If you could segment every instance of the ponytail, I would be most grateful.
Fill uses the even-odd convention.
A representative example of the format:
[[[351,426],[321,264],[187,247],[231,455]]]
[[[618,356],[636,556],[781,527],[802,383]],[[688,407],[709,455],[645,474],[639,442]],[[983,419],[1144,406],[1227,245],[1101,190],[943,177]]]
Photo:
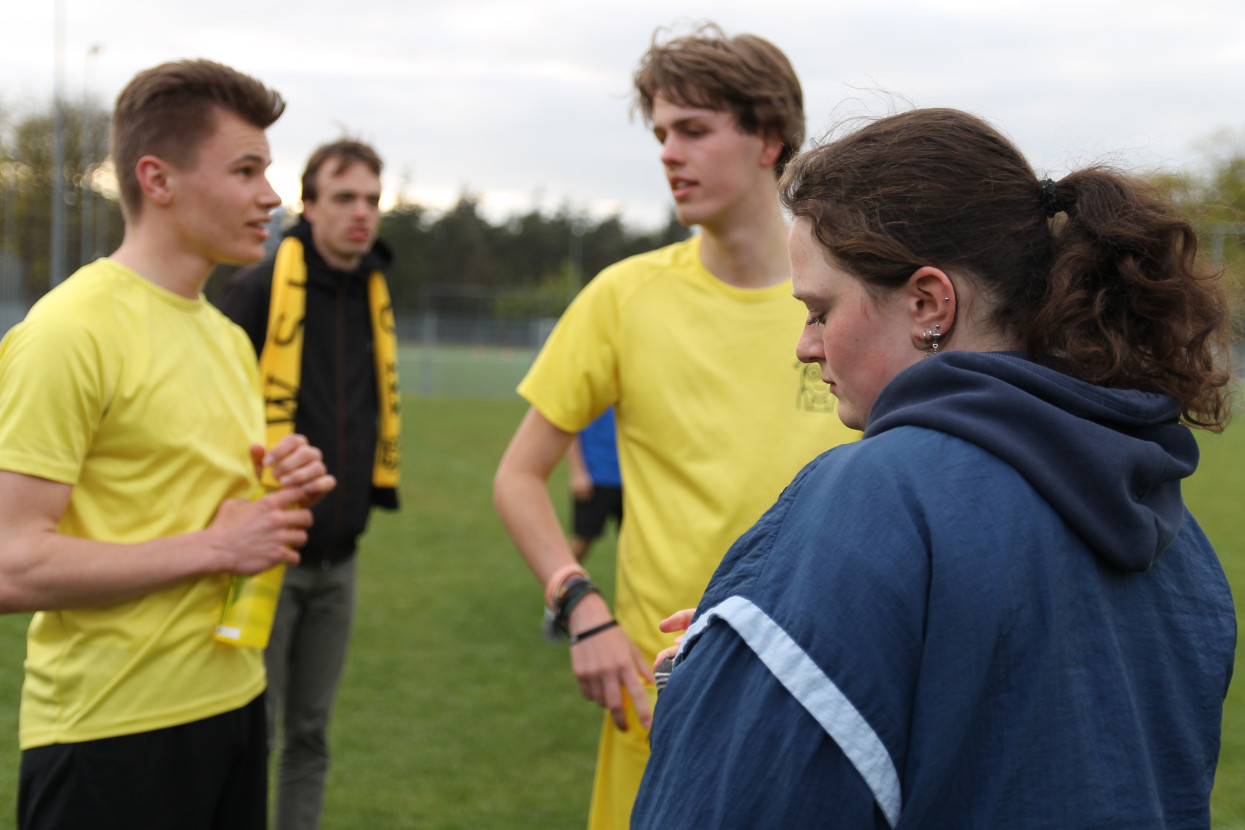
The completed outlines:
[[[1102,386],[1162,392],[1180,400],[1185,422],[1220,432],[1228,419],[1228,372],[1227,299],[1219,275],[1199,258],[1197,234],[1148,184],[1101,167],[1075,172],[1053,186],[1045,185],[1043,202],[1049,211],[1063,211],[1052,219],[1053,256],[1044,299],[1027,330],[1026,345],[1031,354],[1056,358],[1064,372]]]

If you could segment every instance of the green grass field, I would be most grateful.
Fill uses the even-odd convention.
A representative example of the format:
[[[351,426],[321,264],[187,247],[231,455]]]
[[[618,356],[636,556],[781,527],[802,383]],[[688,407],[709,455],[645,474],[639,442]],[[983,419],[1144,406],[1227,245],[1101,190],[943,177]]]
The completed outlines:
[[[406,508],[398,514],[377,513],[362,548],[358,623],[333,727],[333,756],[323,830],[493,828],[512,830],[582,827],[587,808],[600,713],[581,699],[569,673],[566,649],[539,639],[540,589],[514,550],[492,511],[490,485],[496,463],[525,406],[511,400],[407,399],[403,490]],[[1221,436],[1203,436],[1204,464],[1186,489],[1189,502],[1219,550],[1238,598],[1245,597],[1245,512],[1240,505],[1245,486],[1245,426]],[[0,827],[9,826],[13,816],[18,758],[15,734],[26,616],[0,616],[0,733],[8,738],[0,757]],[[1224,742],[1213,806],[1215,829],[1245,830],[1245,681],[1238,680],[1230,693],[1224,724]],[[607,538],[594,552],[590,564],[609,592],[614,548]],[[561,471],[551,486],[561,507],[565,488]]]
[[[534,359],[536,352],[530,349],[440,345],[430,348],[411,343],[402,343],[399,353],[404,394],[422,397],[439,397],[502,400],[513,400],[515,389]]]

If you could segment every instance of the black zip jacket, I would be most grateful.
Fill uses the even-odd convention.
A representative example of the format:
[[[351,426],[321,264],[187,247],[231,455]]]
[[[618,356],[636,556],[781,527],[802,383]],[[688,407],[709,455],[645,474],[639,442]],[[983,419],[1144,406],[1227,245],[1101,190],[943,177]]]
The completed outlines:
[[[397,491],[387,488],[374,488],[371,483],[377,435],[378,411],[373,339],[366,281],[373,270],[386,268],[393,259],[388,246],[379,240],[357,269],[348,273],[330,267],[312,245],[311,226],[302,219],[286,234],[300,239],[304,247],[308,281],[301,377],[294,428],[322,451],[328,472],[337,478],[337,487],[313,508],[314,523],[301,553],[303,566],[329,567],[354,555],[357,537],[365,530],[372,505],[397,509]],[[258,354],[266,337],[274,262],[273,258],[239,270],[228,282],[219,308],[246,331]]]

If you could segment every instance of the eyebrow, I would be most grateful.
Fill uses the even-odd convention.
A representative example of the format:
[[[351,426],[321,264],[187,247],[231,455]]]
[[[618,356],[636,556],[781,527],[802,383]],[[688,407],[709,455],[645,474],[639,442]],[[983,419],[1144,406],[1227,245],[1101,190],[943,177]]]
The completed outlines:
[[[381,194],[381,190],[366,190],[345,189],[341,190],[329,190],[327,194],[329,198],[333,198],[346,197],[351,199],[361,197],[372,199],[373,198],[379,198]]]
[[[255,153],[246,153],[234,159],[233,164],[241,164],[246,163],[259,164],[268,167],[271,163],[271,158]]]
[[[680,128],[685,127],[694,122],[710,119],[710,114],[695,114],[680,118],[671,123],[671,127]]]

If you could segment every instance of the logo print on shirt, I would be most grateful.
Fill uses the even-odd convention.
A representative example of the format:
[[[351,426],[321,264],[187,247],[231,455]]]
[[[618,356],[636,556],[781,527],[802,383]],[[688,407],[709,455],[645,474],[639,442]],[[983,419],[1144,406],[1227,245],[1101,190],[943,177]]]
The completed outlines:
[[[833,413],[836,407],[836,401],[830,390],[829,385],[823,382],[820,376],[820,368],[815,364],[794,363],[799,381],[796,399],[796,407],[804,411]]]

